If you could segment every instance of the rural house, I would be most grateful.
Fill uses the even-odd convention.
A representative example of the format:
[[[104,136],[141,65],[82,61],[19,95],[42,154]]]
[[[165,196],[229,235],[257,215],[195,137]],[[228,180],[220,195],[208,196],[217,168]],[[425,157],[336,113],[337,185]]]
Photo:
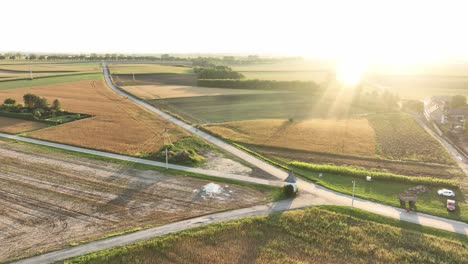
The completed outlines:
[[[451,96],[434,96],[425,100],[424,101],[424,114],[427,120],[435,122],[440,125],[444,125],[447,124],[453,128],[458,127],[464,128],[464,122],[468,117],[468,107],[460,107],[454,108],[450,106]]]
[[[435,122],[439,124],[443,124],[446,122],[445,118],[445,114],[444,114],[448,108],[449,100],[450,102],[450,97],[448,96],[434,96],[424,100],[424,114],[427,120]]]

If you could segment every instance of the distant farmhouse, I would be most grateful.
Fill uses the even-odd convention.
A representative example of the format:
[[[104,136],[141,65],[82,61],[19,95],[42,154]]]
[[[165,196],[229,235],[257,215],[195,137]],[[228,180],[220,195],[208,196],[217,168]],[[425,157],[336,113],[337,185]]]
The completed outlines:
[[[463,106],[453,107],[451,104],[452,96],[434,96],[424,100],[424,114],[427,120],[432,121],[440,125],[447,125],[452,128],[460,128],[464,129],[465,120],[468,120],[468,105]]]

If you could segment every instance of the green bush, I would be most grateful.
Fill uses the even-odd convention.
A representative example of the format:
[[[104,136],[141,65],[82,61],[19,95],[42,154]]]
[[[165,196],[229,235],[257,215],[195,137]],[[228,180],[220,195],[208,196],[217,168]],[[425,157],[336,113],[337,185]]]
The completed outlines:
[[[34,117],[38,119],[39,119],[43,116],[42,115],[41,111],[37,110],[35,111],[34,112]]]
[[[294,161],[288,164],[292,167],[300,168],[312,171],[335,174],[346,176],[360,177],[365,178],[366,176],[370,176],[374,179],[379,179],[387,181],[392,181],[406,183],[425,184],[435,186],[448,186],[458,188],[458,185],[456,181],[443,179],[438,179],[430,177],[414,177],[395,174],[386,172],[374,171],[350,167],[330,165],[326,164],[314,164],[296,161]]]

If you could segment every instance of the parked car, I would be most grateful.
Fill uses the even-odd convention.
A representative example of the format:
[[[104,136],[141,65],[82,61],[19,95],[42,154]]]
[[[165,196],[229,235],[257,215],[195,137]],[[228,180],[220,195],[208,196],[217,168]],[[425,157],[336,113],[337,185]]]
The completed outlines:
[[[454,211],[456,208],[456,202],[454,200],[448,199],[447,200],[447,209],[450,211]]]
[[[439,189],[437,193],[440,195],[446,196],[449,197],[454,197],[455,195],[455,193],[451,190],[445,189],[441,189],[440,191]]]

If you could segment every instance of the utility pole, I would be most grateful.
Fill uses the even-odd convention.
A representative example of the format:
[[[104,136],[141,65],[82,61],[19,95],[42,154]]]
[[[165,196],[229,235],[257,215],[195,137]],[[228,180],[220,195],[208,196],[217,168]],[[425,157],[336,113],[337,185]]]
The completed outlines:
[[[32,68],[31,64],[30,66],[29,64],[30,77],[31,81],[33,79]]]
[[[165,149],[165,153],[166,169],[168,169],[168,148],[169,144],[172,144],[169,133],[168,134],[169,129],[167,128],[165,128],[163,132],[160,134],[162,135],[164,139]]]
[[[135,74],[133,72],[133,81],[135,81]]]
[[[354,198],[355,186],[355,182],[353,179],[352,184],[353,182],[352,196],[352,209],[354,206]]]

